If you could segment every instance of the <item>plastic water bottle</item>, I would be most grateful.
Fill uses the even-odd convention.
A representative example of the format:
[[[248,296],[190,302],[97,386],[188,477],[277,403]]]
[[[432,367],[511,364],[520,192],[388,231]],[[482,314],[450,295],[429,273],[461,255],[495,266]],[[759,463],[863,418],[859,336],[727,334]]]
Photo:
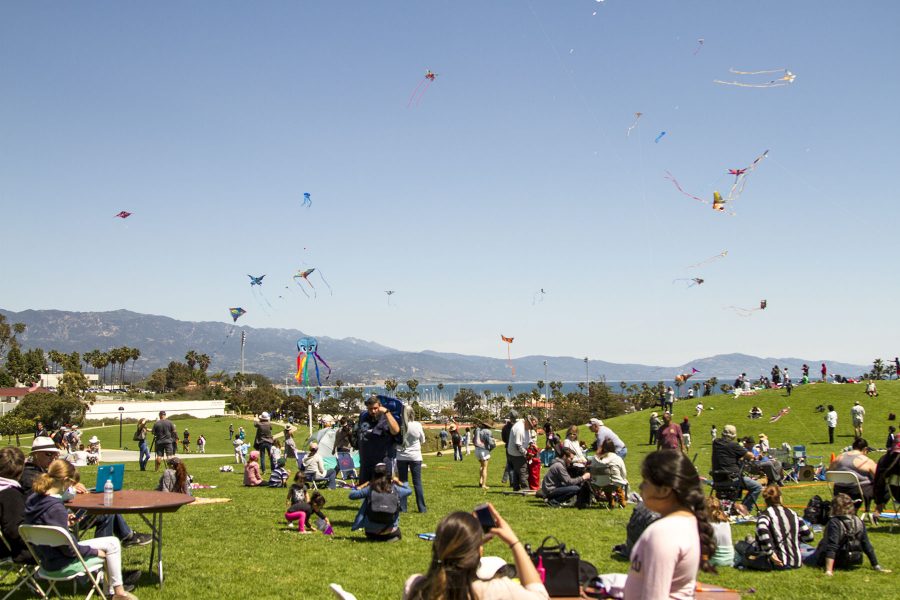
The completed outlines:
[[[107,480],[104,486],[104,492],[103,505],[109,507],[107,506],[112,506],[113,502],[114,486],[111,479],[107,479]]]

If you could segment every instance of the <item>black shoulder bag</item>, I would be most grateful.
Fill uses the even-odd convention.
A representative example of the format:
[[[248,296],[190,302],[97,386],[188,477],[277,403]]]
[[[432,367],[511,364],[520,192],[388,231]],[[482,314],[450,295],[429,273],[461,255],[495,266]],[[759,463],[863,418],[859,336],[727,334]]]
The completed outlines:
[[[545,579],[544,584],[550,596],[580,596],[580,566],[582,562],[576,550],[566,550],[566,546],[553,536],[548,536],[542,542],[540,547],[533,551],[528,544],[525,548],[536,567],[540,564],[545,571]],[[551,539],[555,545],[547,544]],[[596,576],[596,568],[593,575]]]

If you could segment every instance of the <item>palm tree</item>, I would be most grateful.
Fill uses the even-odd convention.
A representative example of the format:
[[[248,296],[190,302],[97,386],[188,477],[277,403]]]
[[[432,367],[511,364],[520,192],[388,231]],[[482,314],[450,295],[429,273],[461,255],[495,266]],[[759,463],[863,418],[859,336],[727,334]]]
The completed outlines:
[[[185,356],[185,360],[191,371],[193,372],[198,361],[199,356],[198,356],[197,352],[193,350],[189,350]]]
[[[438,401],[439,405],[441,404],[442,400],[442,392],[444,388],[444,384],[439,382],[436,387],[437,387],[438,393]]]
[[[132,362],[131,377],[131,384],[134,385],[134,369],[136,362],[141,356],[141,351],[136,348],[130,348],[130,358]]]
[[[384,385],[387,392],[392,396],[399,384],[396,379],[392,378],[385,380]]]
[[[410,379],[405,382],[409,391],[410,401],[417,399],[419,395],[417,389],[419,384],[418,380],[414,379]]]
[[[210,357],[205,353],[199,355],[197,359],[198,364],[201,371],[205,374],[208,369],[210,365],[211,361]]]

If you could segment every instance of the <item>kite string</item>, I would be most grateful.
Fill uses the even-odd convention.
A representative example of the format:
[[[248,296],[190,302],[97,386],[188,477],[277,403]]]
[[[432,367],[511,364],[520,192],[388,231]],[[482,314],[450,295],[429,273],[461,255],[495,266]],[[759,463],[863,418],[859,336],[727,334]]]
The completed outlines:
[[[410,108],[415,97],[421,86],[429,80],[427,78],[423,78],[418,84],[411,95],[408,102],[407,108]]]

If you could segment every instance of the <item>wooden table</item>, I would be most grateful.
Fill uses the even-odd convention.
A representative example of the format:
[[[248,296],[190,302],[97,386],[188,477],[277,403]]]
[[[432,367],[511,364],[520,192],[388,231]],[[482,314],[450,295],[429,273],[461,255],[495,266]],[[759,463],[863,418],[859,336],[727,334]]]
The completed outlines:
[[[155,555],[157,559],[157,570],[161,590],[164,582],[163,561],[163,514],[175,512],[185,505],[194,502],[194,498],[187,494],[139,490],[123,490],[113,493],[113,503],[109,506],[104,506],[104,493],[79,494],[65,504],[71,511],[81,510],[89,515],[138,514],[151,529],[151,553],[149,567],[151,574]],[[147,514],[152,514],[152,521],[148,519]]]

